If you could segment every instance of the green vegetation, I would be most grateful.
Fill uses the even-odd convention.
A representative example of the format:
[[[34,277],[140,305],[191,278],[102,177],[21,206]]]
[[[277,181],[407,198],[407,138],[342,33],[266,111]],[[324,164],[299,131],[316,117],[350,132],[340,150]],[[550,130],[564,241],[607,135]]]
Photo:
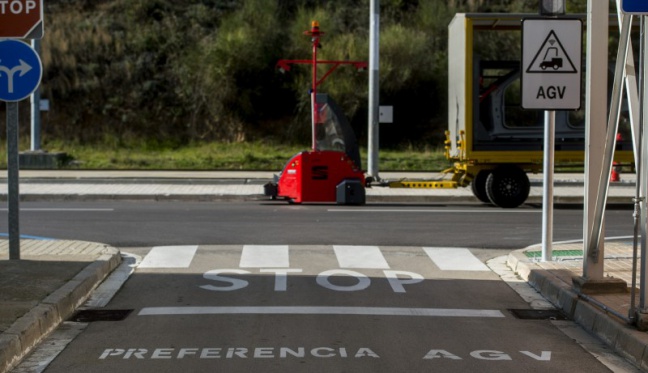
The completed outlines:
[[[308,59],[311,55],[310,39],[302,33],[309,29],[311,20],[318,20],[324,33],[319,58],[331,60],[368,60],[369,0],[50,0],[45,2],[45,35],[42,41],[43,78],[42,97],[50,100],[51,110],[43,116],[43,140],[60,146],[87,167],[113,167],[207,168],[214,156],[211,150],[225,147],[229,151],[245,155],[246,142],[283,144],[302,149],[310,140],[309,108],[310,68],[298,65],[283,76],[274,68],[279,59]],[[395,106],[395,123],[381,125],[381,148],[401,150],[411,144],[416,149],[441,147],[447,122],[447,26],[456,12],[537,12],[538,0],[381,0],[380,104]],[[347,115],[361,144],[367,144],[367,73],[357,73],[354,68],[340,67],[319,89],[332,95]],[[519,54],[519,41],[493,37],[478,42],[502,55]],[[142,148],[151,158],[112,162],[133,152],[133,144],[156,144]],[[182,147],[196,150],[195,158],[204,160],[156,161],[155,157],[173,159]],[[28,134],[28,102],[21,104],[21,134]],[[570,0],[568,11],[583,11],[582,1]],[[104,160],[90,161],[100,149],[105,149]],[[230,168],[229,161],[222,161],[216,167]],[[262,159],[256,167],[262,168],[265,162],[283,161]],[[4,114],[4,105],[0,105],[0,115]]]
[[[56,141],[47,143],[45,147],[51,152],[64,151],[74,159],[66,168],[73,169],[137,169],[162,170],[166,169],[191,170],[258,170],[281,171],[290,157],[308,148],[307,147],[270,144],[258,142],[230,143],[214,143],[190,144],[179,147],[163,146],[156,144],[131,144],[127,146],[112,146],[113,140],[107,140],[102,145],[81,145]],[[441,150],[409,147],[404,150],[385,150],[380,152],[380,169],[386,171],[392,170],[405,171],[440,171],[450,166]],[[366,169],[366,149],[361,149],[362,162]],[[6,158],[0,158],[0,168],[6,168]],[[0,144],[0,152],[6,154],[5,144]],[[24,143],[24,148],[28,148],[28,144]]]

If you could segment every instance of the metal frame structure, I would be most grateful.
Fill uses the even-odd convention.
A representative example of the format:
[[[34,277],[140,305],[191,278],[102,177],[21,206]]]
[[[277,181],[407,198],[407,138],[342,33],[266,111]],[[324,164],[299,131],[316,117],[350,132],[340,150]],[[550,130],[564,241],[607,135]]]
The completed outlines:
[[[320,39],[324,32],[320,31],[319,22],[312,21],[311,29],[303,33],[311,37],[312,47],[312,59],[308,60],[295,60],[283,59],[278,61],[276,67],[283,72],[290,71],[292,64],[310,64],[312,67],[312,78],[310,95],[311,99],[312,123],[312,151],[318,151],[316,141],[316,127],[319,123],[316,96],[317,98],[317,87],[340,66],[345,65],[351,65],[360,70],[366,70],[368,65],[367,62],[359,61],[341,61],[319,60],[317,58],[318,49],[321,48]],[[318,80],[318,73],[317,69],[318,65],[331,65],[330,69]]]

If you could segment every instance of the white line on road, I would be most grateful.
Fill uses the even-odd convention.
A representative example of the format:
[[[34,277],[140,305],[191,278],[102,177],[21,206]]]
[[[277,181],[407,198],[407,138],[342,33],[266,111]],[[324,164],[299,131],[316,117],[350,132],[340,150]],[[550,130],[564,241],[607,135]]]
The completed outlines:
[[[472,317],[501,318],[505,316],[498,310],[472,309],[450,309],[428,308],[398,308],[376,307],[302,307],[280,306],[278,307],[150,307],[144,308],[139,312],[138,316],[198,315],[248,314],[283,315],[333,315],[408,316],[441,317]]]
[[[289,245],[244,245],[239,266],[241,268],[289,268]]]
[[[374,213],[378,212],[391,213],[467,213],[471,214],[480,213],[542,213],[542,210],[512,209],[499,209],[493,208],[489,209],[469,210],[465,210],[461,209],[457,210],[437,209],[374,209],[370,208],[348,209],[340,209],[332,208],[327,210],[329,212],[342,212],[365,213]]]
[[[137,268],[188,268],[198,248],[197,244],[190,246],[163,246],[153,247]]]
[[[491,271],[488,267],[473,255],[468,249],[448,248],[429,248],[423,248],[432,261],[442,270],[473,271]]]
[[[113,208],[20,208],[20,211],[31,212],[112,212],[116,210]],[[8,211],[8,208],[0,208],[0,211]]]
[[[376,269],[389,269],[390,267],[380,250],[380,248],[376,246],[356,246],[334,245],[333,248],[335,252],[340,268],[353,268]]]

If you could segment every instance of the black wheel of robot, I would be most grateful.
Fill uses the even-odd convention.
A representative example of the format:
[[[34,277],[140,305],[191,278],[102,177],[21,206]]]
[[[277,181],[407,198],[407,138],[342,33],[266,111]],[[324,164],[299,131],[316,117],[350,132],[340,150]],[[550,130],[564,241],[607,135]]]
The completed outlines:
[[[492,203],[488,197],[486,189],[486,182],[488,177],[491,173],[491,170],[480,170],[477,174],[473,179],[471,183],[471,189],[473,194],[476,198],[482,202],[487,203]]]
[[[530,190],[530,183],[527,174],[517,166],[509,165],[497,167],[487,178],[486,183],[486,190],[489,200],[496,206],[504,208],[514,208],[524,203],[528,197]]]

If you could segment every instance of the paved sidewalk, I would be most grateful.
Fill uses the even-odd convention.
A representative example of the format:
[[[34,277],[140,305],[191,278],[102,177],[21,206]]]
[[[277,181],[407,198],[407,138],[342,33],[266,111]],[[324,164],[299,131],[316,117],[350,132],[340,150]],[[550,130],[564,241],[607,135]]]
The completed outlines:
[[[273,172],[234,171],[35,171],[25,170],[20,173],[20,192],[22,201],[51,200],[185,200],[210,201],[264,199],[263,184],[273,179]],[[444,203],[477,201],[469,187],[453,189],[416,189],[374,187],[366,189],[367,202],[427,202]],[[554,179],[554,203],[583,203],[583,175],[572,173],[568,174],[556,173]],[[631,203],[635,193],[634,174],[624,174],[621,182],[612,184],[608,199],[609,203]],[[442,178],[443,174],[420,172],[385,172],[380,174],[382,179],[394,181],[404,179],[424,179],[433,180]],[[531,190],[527,203],[542,203],[542,174],[530,174]],[[0,200],[6,200],[7,190],[6,171],[0,171]]]
[[[628,321],[631,302],[631,296],[633,252],[633,241],[625,240],[606,241],[605,248],[604,274],[606,278],[620,279],[627,283],[627,287],[621,291],[605,293],[581,293],[573,286],[572,279],[583,275],[583,242],[554,244],[552,261],[542,262],[540,257],[542,248],[538,245],[509,253],[508,264],[521,278],[525,280],[566,315],[578,323],[586,330],[597,336],[613,349],[643,370],[648,370],[648,333],[639,330]],[[639,306],[639,295],[637,291],[635,305]]]
[[[64,320],[68,319],[90,294],[93,289],[102,282],[105,277],[119,265],[121,258],[118,250],[103,244],[73,241],[22,240],[21,245],[21,260],[9,260],[8,240],[0,240],[0,372],[5,373]]]

